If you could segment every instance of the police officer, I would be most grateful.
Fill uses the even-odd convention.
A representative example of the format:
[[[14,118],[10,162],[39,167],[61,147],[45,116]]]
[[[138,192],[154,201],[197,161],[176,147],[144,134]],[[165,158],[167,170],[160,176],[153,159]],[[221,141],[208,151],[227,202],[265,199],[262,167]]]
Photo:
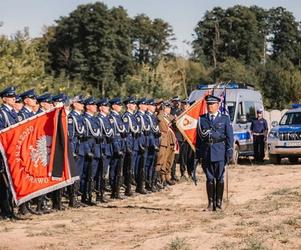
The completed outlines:
[[[111,111],[109,117],[110,123],[114,129],[113,148],[113,157],[111,158],[110,165],[109,177],[111,189],[112,190],[111,194],[111,198],[116,199],[121,199],[120,192],[120,187],[122,183],[122,175],[124,158],[126,150],[126,129],[124,124],[120,113],[122,109],[122,101],[120,97],[115,98],[110,100],[111,107]]]
[[[83,138],[84,150],[84,154],[85,158],[83,172],[81,179],[83,180],[82,195],[82,202],[86,204],[92,206],[97,204],[92,201],[92,197],[94,189],[95,183],[94,181],[96,177],[98,165],[99,157],[98,152],[95,150],[96,146],[97,140],[101,135],[98,118],[95,115],[97,111],[97,107],[95,99],[93,97],[89,97],[84,101],[85,109],[84,117],[85,129],[85,137]]]
[[[99,121],[99,125],[101,129],[103,137],[102,143],[100,144],[101,156],[99,162],[97,177],[96,182],[97,180],[97,187],[98,191],[97,195],[96,200],[103,203],[107,203],[107,200],[105,198],[106,185],[108,181],[107,176],[111,159],[113,155],[113,151],[112,144],[114,137],[114,131],[108,116],[110,113],[110,104],[108,98],[101,98],[97,103],[99,113],[98,113],[97,117]]]
[[[265,141],[267,136],[268,128],[267,122],[263,117],[263,110],[264,109],[260,108],[257,111],[257,118],[253,120],[252,121],[250,129],[253,136],[253,144],[255,161],[259,163],[265,162],[264,161],[264,151]]]
[[[22,98],[24,104],[23,108],[19,111],[18,116],[20,121],[23,120],[27,119],[35,115],[34,109],[36,106],[37,102],[36,97],[37,99],[37,95],[35,93],[34,89],[30,89],[30,90],[23,92],[25,93],[20,94],[20,98]]]
[[[39,104],[39,108],[37,112],[37,114],[40,113],[44,112],[48,110],[49,110],[54,107],[53,102],[52,95],[49,93],[45,93],[45,94],[38,96],[36,99]]]
[[[85,127],[83,115],[84,107],[84,100],[81,95],[77,95],[71,100],[72,104],[71,105],[72,111],[68,115],[68,137],[70,142],[71,148],[72,153],[74,157],[76,163],[75,163],[78,176],[83,176],[84,160],[84,145],[85,144],[81,143],[85,135]],[[80,184],[82,180],[81,179],[76,181],[72,185],[68,187],[69,197],[69,206],[72,207],[77,208],[81,206],[85,206],[84,204],[78,201],[78,197],[80,190]]]
[[[20,111],[19,110],[18,117],[19,121],[21,121],[29,118],[35,115],[34,108],[35,108],[37,104],[37,99],[36,101],[37,96],[34,90],[35,89],[32,89],[28,90],[19,95],[22,100],[24,105]],[[19,213],[23,215],[25,215],[29,213],[29,212],[33,214],[41,214],[41,211],[37,211],[37,212],[31,209],[30,205],[30,201],[27,202],[19,206]]]
[[[188,151],[190,146],[186,139],[182,136],[182,142],[179,141],[180,145],[179,159],[181,178],[181,180],[187,180],[187,177],[185,173],[188,172],[187,169],[188,155]],[[181,100],[181,113],[187,111],[190,106],[187,99],[183,99],[185,100]],[[194,157],[193,158],[194,160]]]
[[[137,158],[135,163],[136,175],[136,181],[137,185],[136,188],[136,192],[142,194],[147,194],[146,190],[144,189],[145,181],[145,174],[146,172],[145,165],[147,157],[149,144],[150,129],[150,125],[147,117],[145,113],[147,109],[147,99],[143,97],[143,98],[139,99],[137,102],[139,108],[135,115],[138,122],[141,133],[140,138],[139,136],[138,142],[139,148]]]
[[[122,117],[127,132],[126,143],[126,151],[124,163],[124,183],[126,187],[125,194],[127,196],[133,196],[131,189],[132,178],[136,175],[134,174],[135,170],[134,171],[135,164],[137,160],[139,148],[139,138],[141,135],[141,131],[135,113],[137,107],[136,103],[136,99],[133,97],[129,97],[122,102],[126,105],[126,111]]]
[[[156,115],[154,114],[156,110],[156,105],[154,101],[154,99],[149,99],[147,102],[147,107],[146,116],[150,125],[149,146],[148,153],[145,166],[146,172],[146,188],[148,191],[155,192],[157,191],[156,186],[157,181],[158,173],[155,168],[156,163],[157,159],[157,155],[159,150],[160,144],[160,137],[161,135],[160,130],[158,125],[158,121]]]
[[[37,97],[36,99],[38,104],[39,104],[39,108],[37,110],[36,114],[39,114],[46,111],[51,109],[53,106],[52,95],[48,93],[46,93],[42,95]],[[34,200],[37,204],[37,208],[36,211],[44,214],[52,212],[52,208],[48,207],[46,195],[42,195],[34,199]]]
[[[0,131],[18,122],[17,112],[14,109],[16,93],[14,87],[8,87],[0,92],[0,96],[3,102],[0,108]],[[13,218],[15,217],[13,209],[12,196],[9,188],[8,179],[5,170],[5,166],[1,155],[0,161],[1,159],[0,166],[0,200],[1,216],[4,218]]]
[[[56,210],[65,210],[65,208],[62,203],[62,197],[63,189],[59,189],[54,191],[50,194],[52,201],[52,208]],[[64,105],[67,99],[66,95],[62,93],[59,93],[59,94],[52,96],[53,106],[56,107],[60,107]]]
[[[229,117],[220,113],[219,110],[219,103],[221,99],[213,95],[209,95],[205,97],[207,104],[208,113],[204,114],[198,119],[197,130],[196,157],[202,164],[203,170],[206,176],[206,186],[208,198],[208,205],[207,210],[212,211],[222,208],[222,201],[224,189],[224,178],[225,164],[229,164],[231,158],[233,153],[233,129],[230,123]]]
[[[24,106],[22,98],[18,95],[16,95],[15,99],[14,110],[18,113],[23,107]]]

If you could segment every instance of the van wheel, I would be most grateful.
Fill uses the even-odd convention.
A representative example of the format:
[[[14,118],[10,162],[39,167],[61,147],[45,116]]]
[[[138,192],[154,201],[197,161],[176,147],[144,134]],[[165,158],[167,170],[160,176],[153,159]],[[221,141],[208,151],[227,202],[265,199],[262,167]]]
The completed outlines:
[[[239,164],[238,163],[239,157],[239,145],[235,144],[234,148],[233,155],[231,163],[235,165]]]
[[[290,156],[292,157],[288,157],[290,163],[297,163],[298,161],[298,157],[294,156]]]
[[[270,154],[269,157],[271,163],[274,164],[280,164],[281,162],[281,157],[278,155],[272,154],[274,155]]]

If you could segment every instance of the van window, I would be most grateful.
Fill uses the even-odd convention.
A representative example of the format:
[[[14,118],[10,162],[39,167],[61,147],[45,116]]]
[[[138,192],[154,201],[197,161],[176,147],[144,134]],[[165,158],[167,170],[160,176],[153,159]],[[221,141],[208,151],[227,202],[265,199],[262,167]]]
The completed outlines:
[[[242,102],[240,102],[238,106],[237,119],[235,120],[240,121],[241,117],[243,114],[243,109]]]
[[[235,113],[235,110],[236,102],[228,102],[226,103],[228,112],[230,117],[231,122],[233,122],[234,117]]]
[[[245,103],[244,101],[245,110],[245,114],[248,122],[250,122],[254,119],[256,118],[255,107],[255,103],[250,101],[246,101]]]

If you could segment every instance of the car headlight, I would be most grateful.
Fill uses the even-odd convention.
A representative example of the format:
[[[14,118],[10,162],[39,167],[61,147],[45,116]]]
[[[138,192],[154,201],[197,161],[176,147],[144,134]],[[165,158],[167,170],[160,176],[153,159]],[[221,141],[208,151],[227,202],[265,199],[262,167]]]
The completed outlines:
[[[278,138],[278,131],[270,131],[268,135],[268,137],[273,138]]]

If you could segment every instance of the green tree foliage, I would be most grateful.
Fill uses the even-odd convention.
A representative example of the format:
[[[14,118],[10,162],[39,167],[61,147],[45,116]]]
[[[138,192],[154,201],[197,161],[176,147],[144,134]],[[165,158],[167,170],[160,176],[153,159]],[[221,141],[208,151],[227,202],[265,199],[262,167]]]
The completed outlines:
[[[23,32],[18,32],[11,40],[4,36],[0,36],[0,90],[10,85],[16,86],[19,93],[28,89],[33,88],[39,93],[42,93],[48,91],[54,93],[65,92],[70,94],[74,94],[79,91],[81,86],[79,82],[75,83],[70,81],[63,73],[56,78],[49,74],[45,74],[44,62],[42,61],[38,52],[39,48],[38,44],[35,39],[30,40],[27,29]]]
[[[50,69],[58,73],[64,71],[71,79],[78,78],[84,82],[84,88],[91,84],[97,91],[95,96],[104,95],[110,96],[115,95],[119,92],[121,85],[128,77],[134,73],[136,63],[141,64],[145,63],[153,65],[157,63],[169,47],[169,39],[172,34],[172,30],[169,24],[160,19],[152,20],[146,16],[141,15],[131,19],[125,10],[121,7],[109,9],[102,3],[98,2],[94,4],[81,5],[66,17],[62,17],[58,20],[53,37],[48,43],[49,59],[46,63],[50,65]]]
[[[173,39],[173,32],[171,26],[166,22],[161,19],[154,19],[153,21],[147,16],[142,14],[135,17],[132,22],[133,26],[133,37],[134,53],[136,61],[140,64],[145,63],[150,63],[155,66],[160,60],[165,52],[170,48],[170,39]]]
[[[254,64],[260,62],[262,51],[263,38],[260,34],[258,27],[255,13],[250,8],[238,5],[224,10],[219,7],[215,8],[211,11],[207,11],[203,19],[200,21],[195,29],[196,37],[193,43],[197,57],[201,59],[205,59],[208,64],[217,67],[217,63],[225,61],[228,57],[233,57],[247,64]]]
[[[36,48],[31,42],[29,38],[28,31],[26,30],[23,32],[19,32],[10,40],[4,36],[0,36],[0,84],[2,88],[8,85],[13,85],[17,87],[21,90],[31,87],[33,83],[39,81],[43,77],[44,71],[44,64],[40,59],[37,52]]]
[[[301,40],[300,27],[300,23],[296,22],[295,18],[292,13],[287,11],[281,7],[277,7],[279,8],[274,8],[270,10],[271,35],[270,41],[272,46],[272,58],[282,57],[282,56],[287,58],[296,65],[300,65],[300,46]]]
[[[300,102],[300,96],[299,94],[301,86],[300,76],[301,40],[300,24],[296,21],[294,15],[281,7],[266,10],[257,6],[246,7],[238,5],[227,9],[223,9],[218,7],[206,12],[203,18],[199,21],[195,30],[195,39],[193,42],[194,54],[194,58],[213,68],[210,74],[211,78],[215,81],[227,81],[229,80],[250,83],[260,88],[265,98],[266,105],[271,108],[282,108],[292,102]]]

